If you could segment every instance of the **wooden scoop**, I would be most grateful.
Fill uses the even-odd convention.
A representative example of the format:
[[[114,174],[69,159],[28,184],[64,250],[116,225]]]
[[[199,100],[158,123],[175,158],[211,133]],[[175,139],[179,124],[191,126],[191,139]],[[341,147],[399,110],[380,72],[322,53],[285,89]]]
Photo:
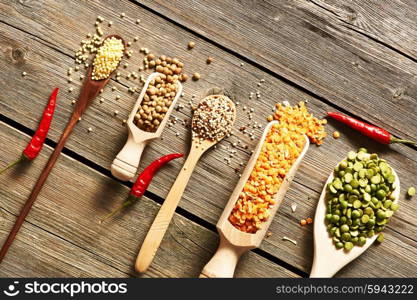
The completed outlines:
[[[280,188],[274,198],[276,203],[270,210],[270,216],[267,221],[263,223],[261,228],[254,234],[241,231],[233,226],[228,219],[235,205],[242,190],[250,175],[257,160],[267,135],[272,126],[278,122],[273,120],[267,125],[261,138],[243,173],[228,202],[217,224],[217,229],[220,236],[220,243],[216,253],[203,269],[199,278],[220,278],[233,277],[236,265],[241,255],[248,250],[259,247],[267,231],[274,216],[283,200],[286,193],[305,154],[309,145],[309,140],[305,135],[305,143],[302,151],[296,160],[283,181]]]
[[[152,224],[150,229],[143,243],[136,260],[135,267],[138,272],[145,272],[151,264],[173,216],[187,184],[196,165],[201,156],[205,152],[211,147],[219,142],[206,140],[201,141],[192,139],[191,149],[182,169],[176,179],[172,187]],[[234,103],[229,98],[228,100],[235,113],[236,112]],[[236,116],[232,117],[234,121]]]
[[[2,261],[14,239],[42,188],[50,173],[65,144],[73,129],[86,109],[99,92],[108,82],[112,74],[109,75],[106,79],[100,80],[93,80],[91,77],[93,67],[91,65],[87,72],[86,80],[85,78],[82,89],[72,115],[65,129],[61,136],[59,141],[37,181],[28,199],[22,209],[19,216],[16,220],[14,225],[5,242],[0,252],[0,262]],[[113,37],[120,39],[125,44],[122,38],[117,35],[108,35],[105,39]]]
[[[128,138],[122,150],[118,153],[111,166],[111,172],[114,177],[124,181],[129,181],[135,176],[140,160],[143,149],[149,141],[160,137],[165,126],[174,107],[182,92],[182,85],[179,81],[177,82],[178,88],[176,95],[158,128],[155,132],[148,132],[141,129],[133,122],[138,109],[148,88],[150,82],[156,77],[161,74],[156,72],[149,75],[147,80],[131,112],[127,121],[128,133]]]
[[[327,184],[333,181],[334,177],[334,173],[333,170],[327,181],[320,197],[315,214],[314,235],[314,259],[310,277],[331,277],[347,264],[352,261],[368,249],[377,238],[378,234],[376,234],[372,237],[367,239],[365,245],[361,247],[355,245],[348,253],[342,249],[336,249],[332,239],[328,233],[325,221],[326,209],[326,202]],[[395,183],[396,188],[393,192],[395,198],[394,203],[397,203],[400,195],[400,183],[399,178],[392,167],[392,171],[395,178],[394,185]]]

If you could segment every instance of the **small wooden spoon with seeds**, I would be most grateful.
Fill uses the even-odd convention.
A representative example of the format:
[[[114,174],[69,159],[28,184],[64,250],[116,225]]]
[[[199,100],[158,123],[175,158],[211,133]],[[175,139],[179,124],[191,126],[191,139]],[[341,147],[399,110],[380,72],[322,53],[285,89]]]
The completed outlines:
[[[102,88],[107,84],[112,74],[115,70],[106,78],[101,80],[93,80],[91,75],[92,75],[93,66],[90,66],[87,72],[87,75],[80,93],[79,98],[69,121],[61,136],[59,141],[37,181],[28,199],[22,209],[2,248],[0,252],[0,264],[3,259],[19,230],[37,197],[47,179],[63,148],[73,129],[86,109],[97,95]],[[117,35],[109,35],[102,41],[113,37],[121,40],[124,46],[125,44],[122,38]]]
[[[236,118],[236,111],[234,103],[227,97],[222,95],[215,95],[204,98],[199,105],[209,98],[224,97],[230,110],[231,114],[229,115],[230,123],[230,129],[223,132],[222,136],[217,136],[215,140],[205,139],[201,140],[193,128],[193,137],[190,152],[184,165],[172,187],[152,224],[150,229],[144,241],[137,257],[135,267],[138,272],[145,272],[151,264],[173,216],[184,191],[194,169],[201,156],[210,148],[216,144],[228,134]],[[194,111],[193,124],[196,119],[196,114]],[[216,118],[213,115],[213,120]]]

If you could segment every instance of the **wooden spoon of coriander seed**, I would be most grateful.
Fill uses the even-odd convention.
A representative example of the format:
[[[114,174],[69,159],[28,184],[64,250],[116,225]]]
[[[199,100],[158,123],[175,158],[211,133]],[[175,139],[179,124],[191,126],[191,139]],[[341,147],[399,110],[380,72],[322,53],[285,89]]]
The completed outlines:
[[[234,103],[227,97],[223,95],[211,95],[204,98],[197,106],[194,112],[192,120],[192,140],[191,149],[182,169],[179,174],[152,224],[150,229],[143,243],[135,263],[135,269],[139,272],[145,272],[151,264],[178,205],[187,184],[198,161],[205,151],[216,144],[231,132],[236,116],[236,111]]]
[[[97,53],[94,58],[93,63],[87,70],[87,75],[80,93],[79,98],[69,121],[61,136],[59,141],[37,181],[28,199],[24,205],[9,234],[0,251],[0,263],[1,263],[31,208],[48,177],[74,127],[86,109],[99,92],[108,82],[113,73],[119,65],[125,49],[125,42],[119,35],[109,35],[104,39],[102,44],[98,49]],[[111,60],[106,60],[106,54],[110,54],[109,50],[116,50],[121,50],[120,57],[115,58],[107,56]],[[103,63],[111,65],[106,72],[103,72]],[[98,61],[101,63],[95,63],[95,58],[104,58]]]

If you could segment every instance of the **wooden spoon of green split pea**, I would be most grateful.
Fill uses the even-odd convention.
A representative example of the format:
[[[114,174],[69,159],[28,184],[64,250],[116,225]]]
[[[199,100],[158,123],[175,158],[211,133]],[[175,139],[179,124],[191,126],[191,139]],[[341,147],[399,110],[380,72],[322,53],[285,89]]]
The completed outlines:
[[[371,238],[367,238],[366,243],[362,246],[354,246],[349,252],[342,249],[337,249],[334,244],[332,238],[328,232],[325,220],[326,212],[326,203],[327,185],[333,181],[334,177],[334,173],[333,170],[327,181],[320,197],[315,214],[314,235],[314,259],[310,277],[332,277],[341,269],[363,253],[374,243],[378,236],[378,234],[373,235]],[[397,203],[400,195],[400,181],[394,169],[391,168],[395,178],[394,183],[395,188],[393,192],[394,198],[393,203]],[[369,153],[365,155],[369,157]]]
[[[108,82],[111,76],[117,68],[118,64],[106,79],[98,80],[93,80],[91,75],[92,75],[93,66],[89,67],[86,78],[83,84],[79,98],[72,115],[64,131],[61,136],[59,141],[37,181],[28,199],[22,209],[19,216],[16,220],[14,225],[9,234],[0,251],[0,263],[1,263],[25,219],[37,197],[48,177],[63,148],[73,129],[86,109],[99,92]],[[119,35],[109,35],[104,40],[114,37],[121,40],[124,46],[124,50],[126,47],[124,41]]]

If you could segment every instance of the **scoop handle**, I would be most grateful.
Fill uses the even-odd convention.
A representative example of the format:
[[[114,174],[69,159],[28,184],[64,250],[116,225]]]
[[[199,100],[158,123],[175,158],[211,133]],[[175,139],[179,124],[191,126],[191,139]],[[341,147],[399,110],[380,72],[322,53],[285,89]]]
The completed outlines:
[[[232,278],[238,261],[243,251],[239,251],[231,244],[225,239],[221,237],[219,246],[216,252],[209,262],[205,266],[202,271],[199,277],[202,278]]]
[[[123,181],[127,181],[131,180],[135,176],[140,160],[143,150],[146,145],[146,141],[142,141],[138,142],[134,140],[130,133],[126,143],[122,149],[118,154],[114,160],[111,166],[111,171],[112,175],[118,179]]]

